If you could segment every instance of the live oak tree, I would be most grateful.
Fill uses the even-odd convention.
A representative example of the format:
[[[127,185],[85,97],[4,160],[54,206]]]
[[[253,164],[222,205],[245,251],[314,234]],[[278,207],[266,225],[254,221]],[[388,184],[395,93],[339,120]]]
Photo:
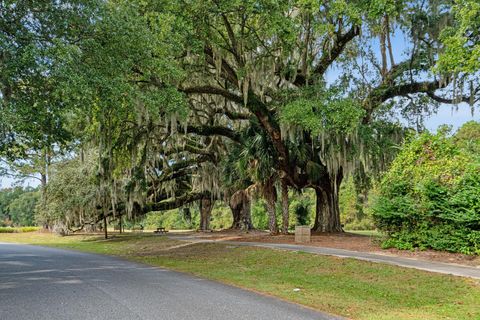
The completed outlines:
[[[272,0],[250,1],[227,0],[183,1],[101,2],[91,13],[92,31],[80,40],[62,47],[62,64],[51,73],[60,77],[56,91],[64,104],[72,108],[72,123],[85,127],[81,139],[98,146],[98,190],[103,195],[99,205],[104,215],[123,210],[132,217],[149,211],[175,208],[193,202],[203,203],[205,223],[212,200],[224,198],[232,185],[222,177],[227,164],[235,165],[242,183],[237,189],[254,191],[265,198],[269,212],[271,233],[277,233],[275,208],[278,187],[282,198],[282,232],[288,231],[288,189],[314,188],[317,200],[314,231],[342,232],[337,195],[344,177],[357,171],[369,173],[383,169],[394,155],[393,145],[401,141],[403,130],[390,116],[398,114],[420,124],[422,114],[434,111],[443,104],[470,103],[474,108],[480,94],[477,68],[478,46],[477,20],[468,12],[478,12],[475,1],[461,0],[454,5],[449,1],[355,1],[335,0],[320,2],[311,0],[293,1]],[[451,65],[456,51],[466,57],[457,69]],[[396,46],[395,36],[412,45]],[[235,154],[239,156],[229,162],[228,157]]]
[[[469,92],[461,85],[465,80],[449,73],[436,76],[430,71],[436,64],[436,58],[445,46],[438,40],[442,29],[451,25],[454,18],[447,9],[451,4],[446,1],[434,1],[427,4],[415,1],[330,1],[319,4],[314,1],[269,1],[249,2],[227,1],[205,1],[201,2],[180,2],[176,13],[192,24],[191,46],[185,53],[184,68],[192,73],[181,85],[182,92],[214,101],[225,110],[245,109],[252,114],[269,139],[274,151],[275,169],[284,186],[300,189],[310,187],[315,189],[317,197],[317,215],[314,229],[320,231],[341,231],[338,203],[338,190],[344,176],[361,167],[368,170],[380,168],[388,161],[388,145],[397,141],[402,132],[393,125],[384,121],[385,110],[396,108],[405,115],[411,115],[426,107],[435,107],[435,103],[455,103],[459,101],[476,100],[478,82],[473,81]],[[400,60],[395,56],[391,36],[394,31],[400,33],[413,44]],[[332,81],[326,73],[335,66],[341,68],[343,74]],[[380,54],[376,54],[374,46],[378,38]]]

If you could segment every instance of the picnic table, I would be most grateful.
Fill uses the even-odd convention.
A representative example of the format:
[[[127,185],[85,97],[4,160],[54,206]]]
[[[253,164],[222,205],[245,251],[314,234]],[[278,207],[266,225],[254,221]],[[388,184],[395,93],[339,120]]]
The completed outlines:
[[[164,234],[168,232],[164,227],[158,227],[154,232],[154,233],[159,234]]]

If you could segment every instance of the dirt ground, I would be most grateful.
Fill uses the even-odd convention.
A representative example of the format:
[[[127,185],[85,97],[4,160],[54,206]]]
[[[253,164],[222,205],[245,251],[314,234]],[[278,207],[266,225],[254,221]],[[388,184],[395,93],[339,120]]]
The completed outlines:
[[[413,251],[393,249],[383,249],[380,247],[381,237],[377,236],[368,236],[345,232],[337,234],[312,234],[311,242],[304,245],[343,249],[355,251],[375,253],[377,254],[397,256],[422,260],[461,264],[464,265],[480,267],[480,257],[461,254],[428,250],[421,251],[419,250]],[[196,234],[201,238],[216,240],[221,240],[251,242],[282,243],[291,244],[295,244],[294,234],[270,236],[267,232],[255,230],[248,233],[235,230],[225,230],[208,233]]]

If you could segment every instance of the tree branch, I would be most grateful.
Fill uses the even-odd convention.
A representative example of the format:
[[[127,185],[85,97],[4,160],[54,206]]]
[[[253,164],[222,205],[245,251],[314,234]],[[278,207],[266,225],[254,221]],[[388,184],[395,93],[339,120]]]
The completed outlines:
[[[238,104],[243,104],[243,99],[239,96],[224,89],[219,87],[209,86],[200,86],[196,87],[192,87],[183,89],[181,91],[187,94],[206,94],[219,95],[233,102],[240,103]]]
[[[319,75],[323,75],[331,64],[334,62],[343,51],[347,44],[354,38],[360,34],[360,26],[353,25],[349,31],[344,34],[338,36],[335,40],[333,45],[329,51],[323,54],[318,63],[314,69],[313,73]],[[306,76],[302,74],[298,74],[295,80],[294,79],[294,84],[298,86],[302,86],[306,84]]]
[[[240,134],[229,128],[220,126],[212,126],[205,125],[201,126],[188,126],[187,129],[187,133],[193,133],[198,135],[205,136],[217,135],[226,137],[236,142],[241,142],[241,139]]]
[[[147,203],[143,208],[143,213],[147,213],[153,211],[162,211],[175,209],[187,204],[200,200],[204,198],[210,198],[210,193],[206,191],[201,192],[192,192],[181,196],[156,203]]]
[[[230,120],[246,120],[250,119],[251,115],[251,114],[248,113],[234,112],[220,108],[214,110],[214,114],[223,114],[227,116]]]
[[[222,59],[221,66],[223,77],[229,81],[234,87],[238,87],[238,78],[235,71],[234,70],[228,63],[225,59]],[[206,59],[209,64],[213,67],[217,66],[216,65],[214,58],[213,51],[211,47],[206,46],[204,49],[204,53],[206,54]]]

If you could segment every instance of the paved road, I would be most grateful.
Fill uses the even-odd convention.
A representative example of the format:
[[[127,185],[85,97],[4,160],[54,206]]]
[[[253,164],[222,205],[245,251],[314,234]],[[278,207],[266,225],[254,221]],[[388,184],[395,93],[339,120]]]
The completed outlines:
[[[307,252],[315,254],[335,256],[345,258],[351,258],[378,263],[382,263],[404,267],[418,269],[432,272],[472,278],[480,279],[480,268],[476,267],[463,266],[458,264],[429,261],[371,253],[332,248],[308,246],[303,245],[274,243],[254,242],[248,242],[228,241],[200,239],[195,236],[169,236],[171,238],[196,242],[220,242],[232,245],[251,246],[286,250]]]
[[[75,320],[108,319],[122,320],[145,319],[210,319],[279,319],[301,320],[306,319],[339,319],[328,315],[312,311],[302,307],[233,287],[183,274],[134,263],[110,257],[50,248],[24,245],[0,243],[0,320],[46,319],[50,320],[63,319]]]

